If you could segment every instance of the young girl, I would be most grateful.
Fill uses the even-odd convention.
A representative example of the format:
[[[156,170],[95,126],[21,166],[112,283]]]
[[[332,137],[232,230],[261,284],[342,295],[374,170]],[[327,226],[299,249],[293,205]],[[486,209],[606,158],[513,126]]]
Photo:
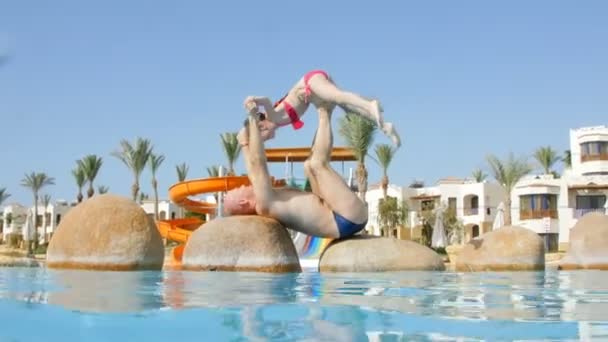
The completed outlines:
[[[253,102],[257,105],[264,108],[267,119],[279,127],[291,124],[295,130],[300,129],[304,124],[300,118],[307,110],[311,102],[317,108],[334,108],[336,104],[346,112],[352,112],[365,117],[375,122],[382,132],[388,136],[396,147],[400,147],[401,143],[400,138],[393,124],[384,121],[382,107],[376,99],[368,100],[359,95],[339,89],[328,74],[321,70],[315,70],[307,73],[295,84],[283,98],[273,104],[268,97],[250,96],[245,99],[246,108],[249,102]],[[275,127],[262,136],[264,140],[274,137]]]

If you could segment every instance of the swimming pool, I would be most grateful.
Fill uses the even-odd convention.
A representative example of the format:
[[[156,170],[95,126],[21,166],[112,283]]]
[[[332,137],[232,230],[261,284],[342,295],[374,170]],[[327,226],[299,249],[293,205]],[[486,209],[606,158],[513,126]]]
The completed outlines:
[[[258,340],[403,341],[548,340],[583,340],[608,338],[608,273],[599,271],[491,273],[412,272],[364,274],[321,274],[309,271],[298,274],[285,274],[163,271],[159,272],[123,272],[61,271],[42,268],[1,268],[0,277],[0,341],[254,341]]]

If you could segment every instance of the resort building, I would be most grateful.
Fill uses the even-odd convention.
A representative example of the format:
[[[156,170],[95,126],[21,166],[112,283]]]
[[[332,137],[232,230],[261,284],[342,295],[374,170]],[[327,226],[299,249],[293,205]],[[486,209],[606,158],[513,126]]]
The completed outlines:
[[[569,241],[569,233],[580,217],[590,212],[608,212],[608,126],[595,126],[570,130],[571,166],[565,169],[562,176],[530,174],[519,181],[515,186],[511,194],[511,216],[512,224],[528,228],[543,237],[547,251],[565,250]],[[449,209],[455,211],[457,219],[464,225],[464,242],[491,230],[499,206],[506,196],[504,189],[495,181],[476,182],[466,179],[447,178],[440,180],[435,186],[414,188],[389,185],[388,195],[406,203],[409,211],[406,226],[395,229],[387,235],[408,239],[416,239],[420,237],[424,214],[433,211]],[[369,222],[366,229],[369,234],[381,235],[378,223],[378,205],[383,195],[380,185],[372,185],[366,194],[369,210]]]
[[[33,227],[34,223],[34,207],[26,207],[17,203],[5,206],[2,215],[2,241],[7,242],[11,234],[17,234],[21,235],[21,239],[25,239],[26,235],[33,239],[34,231]],[[36,227],[38,231],[39,243],[47,243],[63,217],[74,205],[62,200],[58,200],[45,207],[43,204],[39,203],[37,207],[38,214],[36,222]]]
[[[499,204],[506,197],[503,188],[496,183],[488,182],[477,182],[467,179],[447,178],[439,181],[435,186],[415,188],[407,187],[389,186],[388,196],[396,197],[399,202],[405,202],[408,210],[407,227],[398,229],[388,234],[399,238],[416,239],[420,238],[424,219],[426,213],[449,210],[455,212],[456,216],[464,225],[463,238],[467,241],[484,233],[490,231]],[[369,206],[369,220],[367,230],[370,234],[381,235],[378,223],[378,203],[383,196],[381,186],[373,185],[365,196]]]
[[[564,174],[557,178],[551,175],[528,176],[517,184],[512,194],[512,207],[511,211],[513,224],[522,226],[530,229],[545,237],[546,248],[551,251],[559,249],[563,250],[567,247],[570,230],[582,216],[590,212],[597,212],[606,213],[608,190],[608,126],[595,126],[570,130],[571,167],[565,169]]]
[[[185,210],[178,206],[174,203],[168,200],[159,200],[158,206],[159,218],[161,220],[169,220],[183,217]],[[151,217],[155,216],[154,215],[154,210],[155,200],[144,200],[140,202],[142,209]]]

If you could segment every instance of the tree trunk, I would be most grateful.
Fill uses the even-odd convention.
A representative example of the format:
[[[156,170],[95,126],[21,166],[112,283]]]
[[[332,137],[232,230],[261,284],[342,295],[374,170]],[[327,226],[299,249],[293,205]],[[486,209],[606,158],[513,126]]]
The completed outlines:
[[[157,191],[158,185],[157,180],[154,178],[153,177],[152,184],[154,192],[155,199],[154,206],[154,216],[156,220],[159,220],[158,205],[159,207],[158,194],[158,189]]]
[[[510,191],[507,196],[509,196],[508,197],[505,202],[505,226],[508,226],[512,224],[511,211],[511,196]]]
[[[388,176],[384,175],[382,178],[381,184],[383,193],[383,198],[386,199],[387,197],[388,184],[389,184]]]
[[[47,206],[44,207],[43,220],[43,224],[42,222],[43,228],[43,241],[46,242],[47,232],[47,215],[46,217],[47,210]]]
[[[366,202],[366,198],[365,197],[367,189],[367,177],[368,175],[364,163],[360,162],[358,165],[356,173],[357,175],[359,196],[362,201]]]
[[[34,196],[34,227],[33,244],[29,244],[29,251],[28,249],[29,254],[33,254],[33,250],[37,249],[38,245],[38,210],[37,206],[38,200],[38,196],[37,192]]]
[[[139,185],[137,179],[132,186],[132,197],[133,201],[137,201],[137,197],[139,190]]]
[[[83,197],[81,189],[80,188],[77,196],[78,203],[81,203],[83,199]]]
[[[93,197],[94,193],[93,182],[91,182],[90,181],[88,190],[87,192],[88,198],[89,198]]]

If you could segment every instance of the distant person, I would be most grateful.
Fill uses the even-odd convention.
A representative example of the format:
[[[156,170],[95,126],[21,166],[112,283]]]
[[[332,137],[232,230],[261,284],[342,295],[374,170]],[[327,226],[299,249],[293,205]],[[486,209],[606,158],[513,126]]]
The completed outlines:
[[[331,238],[341,238],[353,235],[361,231],[366,225],[368,218],[367,206],[348,186],[342,177],[330,167],[330,156],[332,149],[332,135],[330,123],[330,109],[319,107],[319,124],[312,147],[311,157],[303,164],[312,192],[301,191],[296,189],[282,188],[277,189],[273,188],[266,161],[265,149],[261,132],[267,131],[269,122],[262,117],[256,119],[257,107],[255,103],[249,102],[246,106],[250,115],[246,125],[237,135],[242,148],[251,185],[238,188],[227,192],[224,198],[224,212],[229,215],[258,215],[274,218],[286,227],[308,235]]]
[[[263,107],[267,118],[272,124],[267,125],[268,130],[262,133],[262,139],[267,140],[272,138],[277,127],[283,127],[291,124],[294,129],[300,129],[304,124],[300,119],[308,109],[311,102],[317,108],[327,108],[331,113],[336,105],[340,107],[347,112],[352,112],[367,118],[375,122],[380,130],[389,137],[395,146],[400,147],[401,143],[400,138],[393,124],[384,121],[382,107],[378,100],[372,99],[366,99],[359,95],[338,88],[331,78],[325,71],[315,70],[307,73],[287,92],[285,96],[273,104],[269,97],[253,96],[246,97],[245,103],[253,101],[257,105]]]

